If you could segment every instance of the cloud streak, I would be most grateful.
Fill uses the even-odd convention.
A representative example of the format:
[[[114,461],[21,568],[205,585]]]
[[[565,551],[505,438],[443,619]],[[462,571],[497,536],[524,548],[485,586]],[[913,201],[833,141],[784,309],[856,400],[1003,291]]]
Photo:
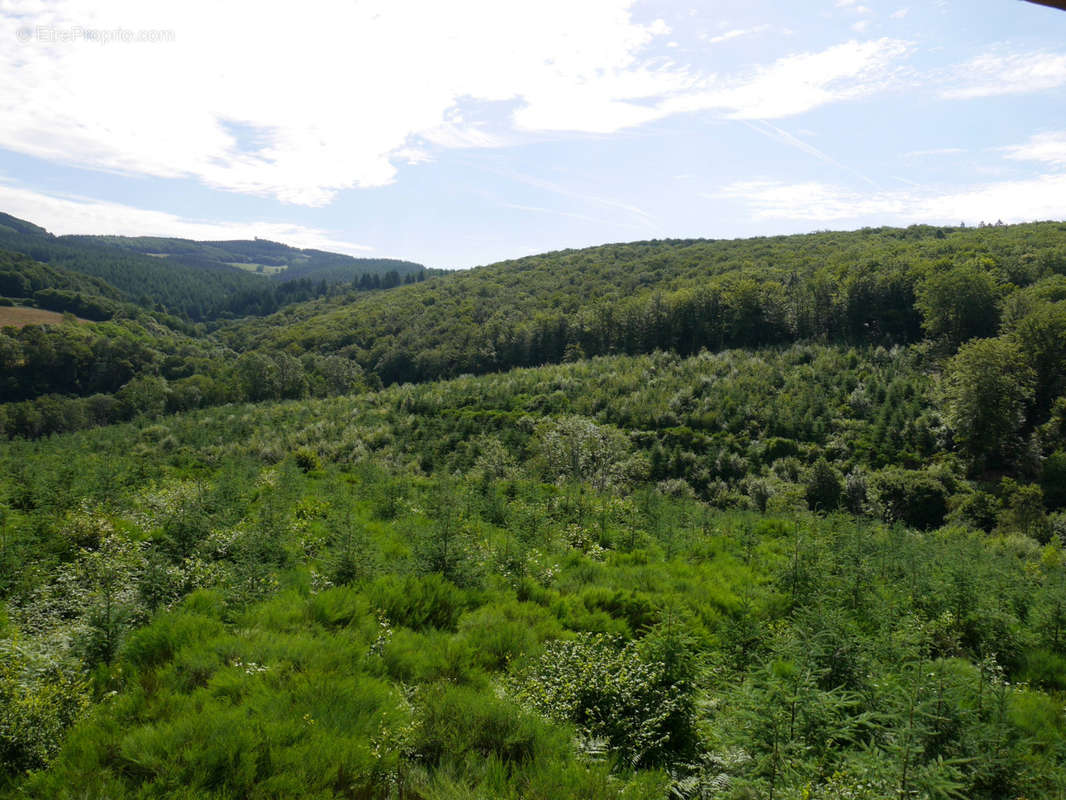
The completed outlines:
[[[1045,91],[1066,85],[1066,54],[1042,51],[1038,52],[1016,53],[997,51],[983,54],[957,67],[952,71],[945,87],[941,91],[941,96],[948,99],[968,99]]]
[[[835,185],[818,182],[787,183],[771,180],[761,180],[734,182],[704,196],[709,199],[737,201],[746,206],[753,220],[787,220],[825,223],[878,219],[886,223],[945,222],[993,220],[1000,219],[1009,222],[1056,219],[1062,216],[1062,198],[1066,192],[1066,174],[1052,174],[1027,179],[993,182],[939,193],[917,188],[913,189],[864,193]]]

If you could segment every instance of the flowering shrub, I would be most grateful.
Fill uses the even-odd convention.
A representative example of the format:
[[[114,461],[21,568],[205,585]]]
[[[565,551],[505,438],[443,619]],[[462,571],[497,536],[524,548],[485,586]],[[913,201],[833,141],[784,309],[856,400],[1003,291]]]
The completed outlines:
[[[532,669],[514,686],[517,696],[535,710],[555,720],[574,722],[585,741],[606,740],[615,757],[633,767],[669,763],[675,755],[675,730],[678,720],[687,721],[691,708],[691,697],[687,685],[672,681],[665,662],[647,659],[635,641],[624,644],[618,638],[602,634],[581,633],[573,640],[556,640],[548,643],[543,654]]]

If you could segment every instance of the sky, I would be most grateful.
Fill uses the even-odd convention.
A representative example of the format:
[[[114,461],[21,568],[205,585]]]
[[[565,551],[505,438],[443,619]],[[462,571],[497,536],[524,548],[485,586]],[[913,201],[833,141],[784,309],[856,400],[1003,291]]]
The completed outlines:
[[[673,238],[729,238],[913,223],[950,224],[1066,218],[1066,13],[1016,0],[845,0],[681,2],[662,0],[302,0],[298,3],[0,0],[0,209],[54,232],[173,236],[201,239],[261,238],[363,256],[412,259],[432,267],[462,268],[540,252],[612,242]]]

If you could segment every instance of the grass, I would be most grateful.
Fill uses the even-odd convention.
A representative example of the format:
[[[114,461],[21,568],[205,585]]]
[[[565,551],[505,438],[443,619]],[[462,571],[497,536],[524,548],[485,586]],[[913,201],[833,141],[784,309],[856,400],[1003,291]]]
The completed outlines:
[[[58,325],[64,321],[64,313],[19,306],[0,306],[0,327],[11,327],[20,328],[30,325],[40,325],[47,324]],[[89,321],[76,317],[74,318],[80,323],[85,323]]]

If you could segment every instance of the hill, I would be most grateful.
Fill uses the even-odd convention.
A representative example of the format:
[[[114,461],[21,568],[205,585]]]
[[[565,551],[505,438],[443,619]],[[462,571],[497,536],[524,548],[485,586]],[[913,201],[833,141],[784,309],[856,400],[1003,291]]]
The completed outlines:
[[[258,348],[344,354],[387,383],[483,373],[611,353],[637,354],[662,349],[686,355],[729,347],[757,347],[806,340],[888,345],[915,342],[928,335],[955,346],[965,338],[995,334],[1003,306],[1017,290],[1066,274],[1066,224],[1039,223],[965,230],[922,226],[726,241],[660,241],[613,245],[534,256],[447,275],[384,295],[344,295],[288,308],[276,316],[225,325],[219,335],[237,350]],[[960,294],[942,288],[944,279],[957,283]]]
[[[244,242],[203,243],[168,239],[126,239],[122,237],[54,236],[42,228],[5,214],[0,216],[0,250],[18,253],[49,266],[101,279],[121,293],[122,299],[147,309],[167,312],[194,322],[272,313],[284,305],[328,294],[332,283],[354,282],[355,289],[365,275],[363,290],[399,285],[406,277],[421,274],[420,265],[388,260],[367,260],[365,264],[346,256],[316,251],[300,251],[276,243]],[[291,263],[292,270],[284,281],[273,281],[253,271],[237,268],[235,264],[254,267],[251,258],[265,258],[274,265]]]
[[[110,320],[3,329],[0,351],[0,497],[0,797],[559,797],[1058,798],[1066,777],[1066,225],[1043,223],[971,230],[916,227],[727,242],[647,242],[545,254],[370,293],[347,287],[264,318],[192,326],[123,302],[93,277],[9,255],[9,282],[117,304]]]
[[[145,255],[164,256],[175,262],[192,266],[211,267],[235,267],[273,277],[284,282],[303,279],[330,284],[360,282],[360,278],[377,276],[381,283],[377,288],[390,288],[404,282],[408,276],[417,276],[425,270],[422,265],[403,260],[360,258],[313,249],[300,249],[267,240],[198,241],[176,238],[104,236],[63,237],[72,241],[103,244]]]
[[[933,401],[928,348],[868,349],[799,345],[680,358],[672,355],[620,356],[331,398],[217,408],[0,447],[0,475],[4,473],[0,605],[0,796],[50,798],[79,793],[117,798],[176,795],[270,797],[377,796],[399,785],[407,796],[643,798],[721,796],[1055,798],[1066,779],[1063,612],[1066,602],[1065,516],[1032,505],[1039,484],[967,480]],[[1061,420],[1041,441],[1063,448]]]

